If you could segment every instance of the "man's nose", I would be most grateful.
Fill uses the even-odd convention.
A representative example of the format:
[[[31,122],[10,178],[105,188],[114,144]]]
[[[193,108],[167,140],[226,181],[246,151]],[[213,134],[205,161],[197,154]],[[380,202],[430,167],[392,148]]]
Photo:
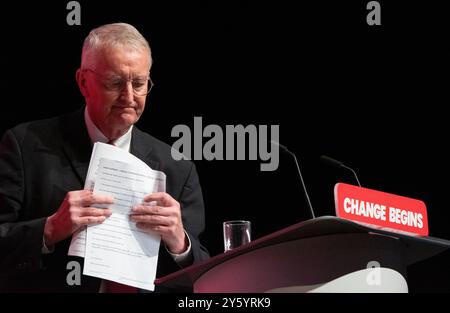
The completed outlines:
[[[124,86],[121,91],[121,92],[120,96],[122,100],[127,101],[125,102],[130,103],[134,101],[134,93],[132,83],[131,81],[128,81]]]

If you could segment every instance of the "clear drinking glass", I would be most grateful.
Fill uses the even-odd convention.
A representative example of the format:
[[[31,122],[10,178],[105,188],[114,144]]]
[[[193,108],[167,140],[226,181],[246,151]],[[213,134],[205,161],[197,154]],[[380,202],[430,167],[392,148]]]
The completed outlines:
[[[243,220],[232,220],[223,222],[223,227],[224,249],[225,252],[238,247],[251,241],[251,222]]]

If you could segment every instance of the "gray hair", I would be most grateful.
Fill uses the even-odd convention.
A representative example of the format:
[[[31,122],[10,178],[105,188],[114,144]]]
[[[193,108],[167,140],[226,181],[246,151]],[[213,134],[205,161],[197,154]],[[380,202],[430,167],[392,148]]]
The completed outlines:
[[[81,59],[81,68],[86,68],[92,65],[94,61],[96,52],[100,51],[101,49],[115,47],[125,47],[140,51],[148,52],[151,65],[152,61],[151,50],[148,42],[138,30],[132,25],[124,23],[114,23],[112,24],[107,24],[94,29],[91,31],[84,41]]]

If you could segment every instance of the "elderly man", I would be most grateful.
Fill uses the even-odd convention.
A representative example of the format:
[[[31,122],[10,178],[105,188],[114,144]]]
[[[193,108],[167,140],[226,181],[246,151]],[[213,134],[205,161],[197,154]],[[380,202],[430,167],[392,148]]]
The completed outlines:
[[[144,110],[147,95],[153,86],[150,76],[152,61],[150,48],[144,37],[131,25],[120,23],[104,25],[91,31],[83,45],[81,66],[76,73],[76,79],[87,106],[74,113],[51,119],[22,124],[6,132],[0,144],[0,291],[74,291],[97,292],[106,288],[109,283],[89,276],[82,276],[81,285],[68,286],[66,279],[68,273],[67,264],[74,258],[66,256],[72,234],[84,226],[101,223],[111,214],[111,210],[94,208],[93,203],[112,204],[113,198],[97,195],[83,189],[93,143],[98,142],[110,143],[137,156],[155,170],[163,171],[167,175],[166,187],[167,193],[149,194],[144,200],[157,202],[157,206],[136,206],[130,218],[143,230],[160,234],[163,243],[159,254],[157,276],[162,276],[209,256],[200,243],[198,238],[204,227],[204,209],[201,189],[195,167],[192,162],[172,160],[169,146],[133,126],[138,121]]]

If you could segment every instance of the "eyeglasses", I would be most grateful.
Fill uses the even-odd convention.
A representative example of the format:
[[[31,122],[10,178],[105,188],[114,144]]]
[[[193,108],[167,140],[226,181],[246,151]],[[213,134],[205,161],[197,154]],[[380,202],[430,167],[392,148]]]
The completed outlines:
[[[154,85],[149,75],[145,80],[144,78],[138,79],[126,79],[122,77],[118,76],[114,77],[107,77],[93,70],[89,69],[82,69],[92,73],[102,78],[102,83],[106,90],[119,94],[126,88],[129,82],[131,82],[134,95],[139,96],[145,96],[149,94]]]

